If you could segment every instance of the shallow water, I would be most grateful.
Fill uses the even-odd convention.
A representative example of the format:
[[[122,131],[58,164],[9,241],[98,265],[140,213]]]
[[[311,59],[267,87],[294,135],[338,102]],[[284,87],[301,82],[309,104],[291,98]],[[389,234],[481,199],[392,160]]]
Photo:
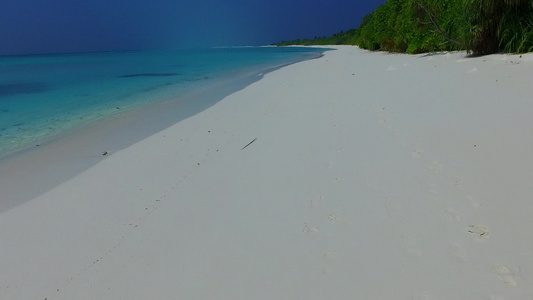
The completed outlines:
[[[242,48],[191,49],[185,50],[159,51],[115,52],[51,55],[13,56],[0,57],[0,157],[37,144],[42,141],[102,118],[110,117],[120,112],[138,108],[172,98],[178,98],[187,92],[216,82],[224,78],[247,72],[259,72],[280,66],[319,56],[323,49],[301,48],[246,47]]]

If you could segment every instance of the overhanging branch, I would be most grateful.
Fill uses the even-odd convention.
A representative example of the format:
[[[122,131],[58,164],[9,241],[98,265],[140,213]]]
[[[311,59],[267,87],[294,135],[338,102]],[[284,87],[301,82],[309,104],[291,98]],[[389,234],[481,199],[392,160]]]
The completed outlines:
[[[425,12],[428,16],[432,25],[433,25],[438,33],[444,37],[447,41],[447,42],[452,43],[459,46],[463,46],[462,45],[461,43],[450,38],[445,31],[440,28],[437,24],[435,17],[422,3],[418,2],[417,1],[418,6],[425,11]]]

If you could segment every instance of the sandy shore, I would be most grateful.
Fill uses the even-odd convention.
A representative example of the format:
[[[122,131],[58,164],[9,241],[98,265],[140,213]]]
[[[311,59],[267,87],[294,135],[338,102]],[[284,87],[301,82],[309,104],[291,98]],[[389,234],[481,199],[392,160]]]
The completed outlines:
[[[533,55],[496,55],[466,59],[464,53],[407,56],[368,52],[351,47],[340,47],[321,58],[292,65],[276,71],[209,108],[131,146],[108,155],[96,165],[51,190],[0,214],[0,299],[444,299],[531,299],[533,292],[532,176],[533,116]]]

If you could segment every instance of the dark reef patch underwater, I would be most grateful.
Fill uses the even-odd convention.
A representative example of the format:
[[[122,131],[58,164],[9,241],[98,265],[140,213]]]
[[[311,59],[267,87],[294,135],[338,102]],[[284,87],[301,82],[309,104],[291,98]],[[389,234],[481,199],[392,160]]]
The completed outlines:
[[[121,78],[126,78],[145,77],[170,77],[180,75],[179,73],[141,73],[139,74],[130,74],[119,76]]]
[[[46,85],[41,83],[30,83],[20,82],[18,83],[4,84],[0,84],[0,97],[4,97],[23,94],[28,94],[39,93],[47,91],[48,89]]]

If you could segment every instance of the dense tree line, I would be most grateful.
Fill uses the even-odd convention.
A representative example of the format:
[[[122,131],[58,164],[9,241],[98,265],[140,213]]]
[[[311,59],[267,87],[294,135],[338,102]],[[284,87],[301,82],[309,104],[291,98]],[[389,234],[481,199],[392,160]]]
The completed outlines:
[[[358,28],[335,34],[333,36],[282,42],[276,45],[357,45],[362,48],[373,50],[381,50],[395,52],[418,53],[448,50],[466,50],[477,55],[489,54],[502,51],[512,53],[529,52],[533,50],[533,0],[389,0],[374,11],[363,18]]]

